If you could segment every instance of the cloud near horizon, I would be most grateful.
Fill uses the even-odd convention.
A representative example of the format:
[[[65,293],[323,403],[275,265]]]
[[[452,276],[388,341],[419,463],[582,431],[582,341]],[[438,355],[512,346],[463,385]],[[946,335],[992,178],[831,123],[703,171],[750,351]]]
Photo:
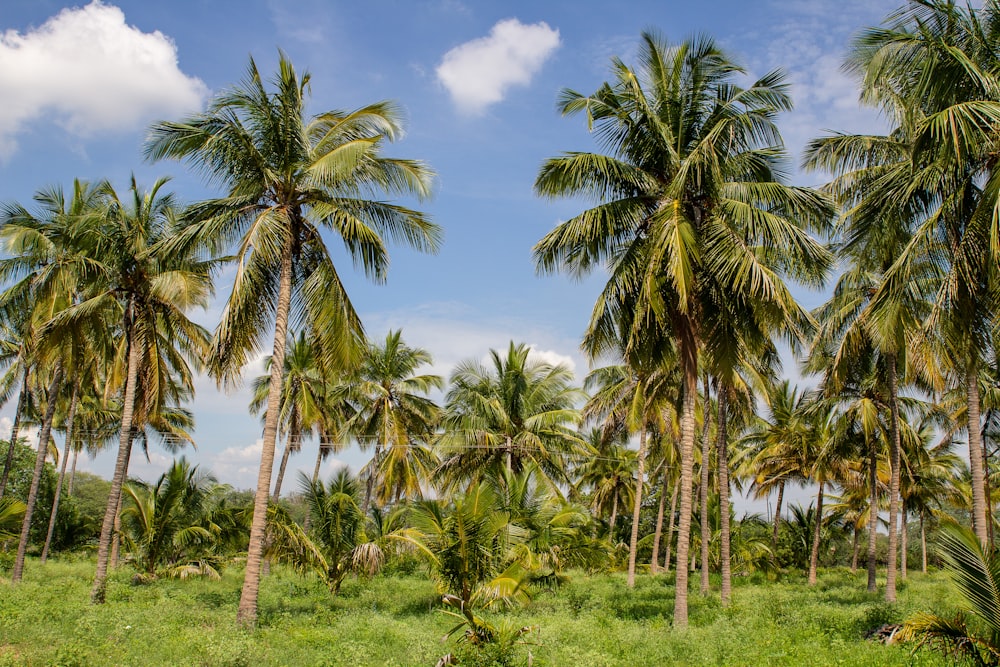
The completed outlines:
[[[23,33],[10,29],[0,34],[0,90],[5,102],[0,108],[0,159],[7,159],[17,151],[17,137],[33,121],[49,116],[70,134],[86,138],[96,133],[132,130],[155,117],[166,117],[197,110],[209,91],[200,79],[186,75],[178,67],[177,48],[170,38],[158,31],[146,33],[126,23],[124,13],[120,8],[95,0],[84,7],[64,9],[40,26],[30,28]]]
[[[460,111],[472,115],[482,114],[489,106],[502,101],[510,86],[527,86],[544,63],[560,44],[559,31],[542,22],[534,24],[522,24],[516,17],[497,22],[487,36],[468,41],[448,51],[435,71],[438,79],[446,88]]]

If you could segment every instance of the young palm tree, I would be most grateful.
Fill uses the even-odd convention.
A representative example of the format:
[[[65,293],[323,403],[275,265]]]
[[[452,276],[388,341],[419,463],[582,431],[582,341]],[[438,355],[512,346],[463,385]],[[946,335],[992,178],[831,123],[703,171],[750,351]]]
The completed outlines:
[[[565,364],[554,365],[531,359],[529,346],[511,342],[505,354],[491,349],[489,366],[470,360],[461,362],[452,373],[444,418],[445,432],[440,441],[442,458],[437,474],[449,484],[492,477],[502,478],[504,471],[517,473],[529,465],[535,465],[554,490],[558,483],[567,481],[568,457],[579,453],[586,444],[574,428],[581,416],[575,406],[584,398],[582,392],[572,385],[573,374]]]
[[[175,158],[189,161],[227,191],[224,196],[192,206],[188,215],[194,222],[179,244],[208,242],[217,250],[234,243],[237,268],[234,284],[212,344],[211,372],[223,382],[237,382],[240,370],[264,344],[273,320],[271,379],[247,564],[238,617],[244,625],[254,625],[268,501],[279,417],[284,357],[290,315],[295,314],[316,334],[329,367],[346,365],[358,349],[362,329],[319,230],[332,230],[341,237],[349,254],[371,278],[383,281],[389,262],[382,234],[424,251],[435,251],[440,243],[441,230],[419,212],[369,197],[380,194],[428,197],[433,173],[421,162],[384,157],[382,148],[402,131],[397,107],[386,101],[348,112],[328,111],[307,119],[305,112],[309,75],[299,76],[283,53],[270,91],[252,59],[243,84],[214,98],[207,111],[178,122],[163,122],[153,125],[145,152],[150,159]]]
[[[734,81],[744,71],[708,38],[696,38],[672,47],[648,32],[643,35],[636,69],[615,58],[612,79],[589,96],[565,90],[559,103],[564,114],[584,112],[609,154],[573,153],[546,161],[536,181],[536,191],[545,197],[586,196],[598,200],[597,205],[559,225],[535,246],[535,260],[541,271],[567,270],[579,276],[606,262],[611,277],[591,316],[590,331],[614,326],[621,303],[635,303],[635,321],[625,345],[632,348],[654,325],[670,332],[675,341],[683,379],[681,442],[680,520],[677,555],[680,563],[689,557],[695,404],[703,301],[712,293],[743,305],[771,328],[779,324],[794,335],[809,319],[784,287],[783,274],[814,283],[822,278],[831,257],[802,227],[824,227],[831,213],[829,203],[814,191],[786,186],[779,179],[784,154],[775,120],[778,112],[792,108],[781,72],[772,72],[744,88]],[[674,622],[679,628],[687,625],[687,567],[678,567]]]
[[[401,338],[401,330],[388,332],[384,343],[369,343],[356,380],[350,388],[350,396],[359,411],[345,424],[345,429],[358,439],[363,449],[374,445],[374,455],[367,467],[365,495],[361,507],[363,514],[367,514],[376,487],[378,501],[382,504],[405,497],[422,495],[421,485],[436,466],[429,448],[420,444],[430,441],[440,417],[438,406],[425,395],[431,391],[443,389],[443,379],[437,375],[416,373],[421,367],[432,363],[431,355],[425,349],[409,347]]]
[[[279,468],[273,495],[274,502],[279,498],[286,468],[291,453],[300,451],[304,438],[321,424],[327,383],[317,362],[313,349],[303,331],[298,336],[290,339],[285,359],[280,413],[281,429],[286,435],[286,444]],[[249,408],[253,414],[265,409],[270,387],[270,372],[265,375],[255,378],[252,384],[252,398]],[[266,357],[264,363],[265,370],[270,370],[271,357]]]

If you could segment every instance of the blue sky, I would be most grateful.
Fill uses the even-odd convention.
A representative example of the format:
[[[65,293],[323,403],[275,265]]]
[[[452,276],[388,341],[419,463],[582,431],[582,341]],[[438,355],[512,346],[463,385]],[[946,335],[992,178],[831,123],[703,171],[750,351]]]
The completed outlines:
[[[165,174],[182,201],[209,195],[203,183],[178,163],[145,164],[140,148],[150,120],[179,118],[241,78],[251,55],[265,74],[274,70],[279,48],[312,77],[311,110],[349,109],[382,99],[394,99],[406,110],[407,133],[390,154],[427,161],[438,174],[434,199],[422,206],[445,231],[445,246],[433,257],[394,247],[387,285],[373,285],[344,266],[349,290],[371,336],[382,337],[389,328],[403,328],[404,339],[433,353],[436,372],[446,376],[455,362],[505,346],[511,339],[532,345],[539,355],[571,363],[581,380],[588,369],[577,347],[602,276],[576,283],[563,276],[535,276],[530,247],[555,224],[580,210],[582,202],[538,200],[531,187],[541,161],[564,151],[596,149],[581,117],[561,118],[555,110],[556,94],[565,87],[591,93],[605,80],[612,55],[630,60],[642,29],[655,29],[672,40],[708,32],[755,76],[780,66],[788,72],[797,106],[780,124],[795,160],[805,141],[828,130],[855,132],[878,130],[879,118],[858,106],[855,84],[838,69],[851,34],[880,20],[899,4],[894,0],[815,0],[600,2],[581,1],[483,2],[452,0],[372,0],[366,3],[305,0],[298,2],[197,0],[72,4],[51,0],[4,0],[0,11],[0,200],[27,203],[39,187],[107,177],[123,189],[133,171],[147,185]],[[190,455],[225,481],[244,488],[255,484],[261,427],[247,411],[247,390],[223,394],[206,378],[199,378],[195,405],[197,453]],[[132,473],[151,479],[166,467],[167,456],[152,450],[150,462],[133,461]],[[111,453],[81,466],[107,476],[114,462]],[[315,455],[308,444],[291,464],[310,471]],[[823,177],[802,174],[791,164],[793,182],[817,184]],[[823,294],[797,291],[806,306],[818,305]],[[194,317],[211,328],[218,305]],[[354,450],[339,457],[355,467],[365,459]],[[11,406],[4,407],[2,427],[8,429]]]

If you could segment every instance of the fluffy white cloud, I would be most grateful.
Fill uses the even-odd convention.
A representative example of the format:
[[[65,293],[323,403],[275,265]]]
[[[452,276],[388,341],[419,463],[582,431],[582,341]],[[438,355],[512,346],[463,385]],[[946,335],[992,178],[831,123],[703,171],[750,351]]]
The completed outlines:
[[[496,23],[488,35],[459,45],[446,53],[436,71],[439,80],[447,89],[460,111],[473,114],[481,113],[489,106],[502,100],[507,90],[513,85],[527,85],[546,60],[560,44],[559,31],[551,28],[544,22],[526,25],[513,18]]]
[[[170,39],[158,31],[146,33],[126,24],[124,13],[117,7],[95,0],[85,7],[65,9],[42,25],[22,33],[12,29],[0,34],[0,93],[4,101],[0,108],[0,157],[9,157],[17,149],[16,136],[29,122],[42,116],[50,116],[71,134],[84,137],[100,132],[131,130],[154,117],[168,117],[198,108],[208,91],[200,79],[185,75],[178,67],[176,47]]]

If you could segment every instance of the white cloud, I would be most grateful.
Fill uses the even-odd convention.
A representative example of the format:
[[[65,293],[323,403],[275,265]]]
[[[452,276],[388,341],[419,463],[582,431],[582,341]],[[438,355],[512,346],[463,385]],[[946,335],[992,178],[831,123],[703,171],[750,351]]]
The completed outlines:
[[[565,365],[571,372],[575,372],[576,362],[571,356],[551,350],[541,349],[535,345],[529,343],[529,358],[543,362],[552,365]]]
[[[0,34],[0,93],[5,101],[0,106],[0,157],[9,158],[17,148],[16,136],[32,120],[50,116],[70,134],[87,138],[95,133],[131,130],[154,117],[169,117],[198,108],[208,91],[202,80],[185,75],[178,67],[176,47],[170,39],[158,31],[147,33],[126,24],[124,13],[118,7],[95,0],[85,7],[65,9],[40,26],[21,33],[13,29]]]
[[[502,100],[507,90],[513,85],[527,85],[546,60],[560,44],[559,31],[551,28],[544,22],[526,25],[513,18],[496,23],[488,35],[459,45],[446,53],[436,71],[438,78],[447,89],[461,112],[473,114],[481,113],[489,106]]]

